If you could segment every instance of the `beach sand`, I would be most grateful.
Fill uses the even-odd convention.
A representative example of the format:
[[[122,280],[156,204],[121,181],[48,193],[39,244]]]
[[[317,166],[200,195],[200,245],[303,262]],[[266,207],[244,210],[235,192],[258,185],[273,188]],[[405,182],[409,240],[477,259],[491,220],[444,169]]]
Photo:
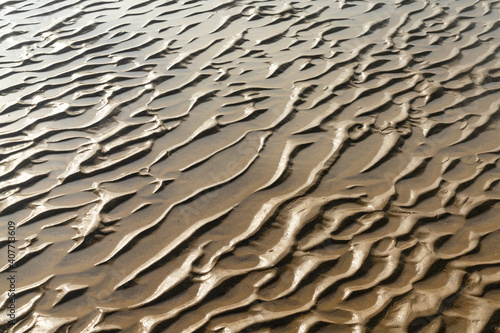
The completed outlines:
[[[8,332],[222,332],[497,332],[500,324],[500,1],[476,0],[320,1],[198,0],[187,1],[75,0],[53,1],[17,0],[0,3],[0,261],[0,330]],[[10,322],[9,276],[15,266],[15,322]],[[16,265],[8,265],[7,252],[15,244]],[[8,220],[15,224],[15,237],[8,233]]]

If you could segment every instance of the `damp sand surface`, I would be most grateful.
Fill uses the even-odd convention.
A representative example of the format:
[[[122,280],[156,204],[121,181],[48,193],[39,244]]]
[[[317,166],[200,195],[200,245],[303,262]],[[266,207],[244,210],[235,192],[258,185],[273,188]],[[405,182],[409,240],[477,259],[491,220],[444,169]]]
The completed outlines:
[[[430,1],[295,1],[223,0],[175,1],[17,0],[0,2],[0,245],[4,254],[8,248],[8,220],[16,224],[16,325],[8,324],[8,284],[2,277],[0,291],[0,330],[10,332],[259,332],[493,332],[500,328],[500,23],[500,0]],[[0,276],[8,276],[7,256],[1,255]]]

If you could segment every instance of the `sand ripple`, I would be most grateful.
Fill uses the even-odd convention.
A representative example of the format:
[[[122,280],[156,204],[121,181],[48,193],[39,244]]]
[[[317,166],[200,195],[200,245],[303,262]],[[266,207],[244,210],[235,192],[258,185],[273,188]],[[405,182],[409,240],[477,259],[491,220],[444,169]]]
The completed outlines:
[[[172,1],[14,0],[0,3],[0,220],[16,222],[18,237],[17,325],[7,325],[7,292],[0,294],[0,329],[13,332],[492,332],[500,328],[500,42],[500,0],[335,1],[189,0]],[[7,232],[1,233],[0,245],[7,251]],[[2,261],[0,271],[5,273],[9,265]]]

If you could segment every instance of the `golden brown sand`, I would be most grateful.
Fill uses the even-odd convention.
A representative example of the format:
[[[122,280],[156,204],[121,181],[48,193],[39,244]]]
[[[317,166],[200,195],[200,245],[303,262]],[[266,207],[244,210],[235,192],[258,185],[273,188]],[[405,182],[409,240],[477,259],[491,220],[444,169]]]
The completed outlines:
[[[500,328],[500,0],[435,1],[431,0],[374,1],[130,0],[15,0],[0,2],[0,260],[0,332],[222,332],[499,332]],[[16,325],[8,324],[8,220],[16,223]]]

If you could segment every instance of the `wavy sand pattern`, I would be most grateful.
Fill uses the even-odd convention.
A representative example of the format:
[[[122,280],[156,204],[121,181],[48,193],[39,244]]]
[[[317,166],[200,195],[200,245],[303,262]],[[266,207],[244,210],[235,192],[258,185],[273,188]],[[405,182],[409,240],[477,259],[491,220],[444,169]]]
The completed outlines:
[[[0,294],[1,331],[19,332],[493,332],[500,327],[500,0],[309,1],[217,0],[160,1],[102,0],[5,0],[0,5],[0,200],[2,231],[9,219],[17,223],[18,245],[17,325],[7,325],[7,292]],[[0,243],[4,253],[7,232],[1,232]],[[0,270],[5,273],[8,265],[2,260]]]

